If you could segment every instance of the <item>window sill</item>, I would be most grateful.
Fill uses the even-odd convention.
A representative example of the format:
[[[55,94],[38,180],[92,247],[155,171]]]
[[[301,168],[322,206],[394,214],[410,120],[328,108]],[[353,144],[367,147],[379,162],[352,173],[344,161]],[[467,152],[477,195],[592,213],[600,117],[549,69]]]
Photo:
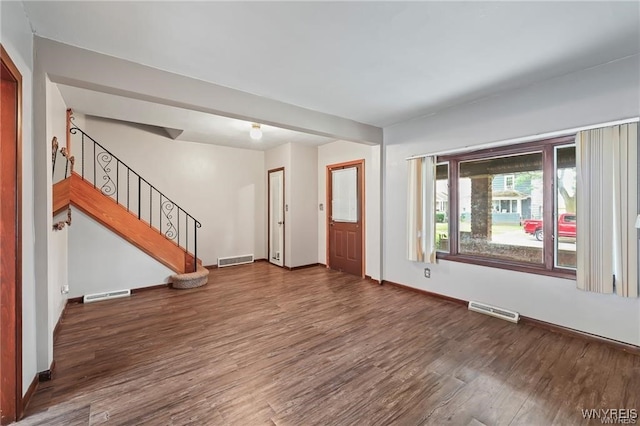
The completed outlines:
[[[477,265],[482,266],[534,274],[574,280],[576,279],[576,272],[568,269],[556,269],[548,270],[542,265],[539,266],[507,261],[503,260],[491,259],[475,256],[458,254],[454,255],[437,251],[436,256],[437,260],[443,260]]]

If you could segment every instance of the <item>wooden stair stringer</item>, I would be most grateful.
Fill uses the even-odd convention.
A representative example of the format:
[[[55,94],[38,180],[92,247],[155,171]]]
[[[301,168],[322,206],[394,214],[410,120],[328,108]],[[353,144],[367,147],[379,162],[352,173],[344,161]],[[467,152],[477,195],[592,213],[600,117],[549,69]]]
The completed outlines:
[[[167,239],[154,228],[118,203],[113,199],[103,194],[90,183],[84,180],[78,174],[74,173],[68,178],[55,184],[53,190],[53,207],[54,215],[70,205],[80,210],[104,226],[178,274],[193,271],[193,254],[188,253],[174,242]],[[198,263],[202,262],[198,258]]]

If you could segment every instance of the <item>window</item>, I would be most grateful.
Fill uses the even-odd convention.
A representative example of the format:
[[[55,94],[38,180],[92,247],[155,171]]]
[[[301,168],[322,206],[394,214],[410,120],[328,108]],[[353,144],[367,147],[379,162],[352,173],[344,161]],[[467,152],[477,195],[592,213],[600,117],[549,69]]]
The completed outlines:
[[[556,171],[555,180],[555,187],[557,190],[555,196],[555,208],[554,215],[558,220],[554,223],[555,229],[555,235],[558,237],[554,239],[555,261],[555,266],[572,268],[576,268],[576,186],[577,182],[576,169],[576,149],[574,144],[570,146],[559,146],[555,148],[555,167]]]
[[[504,177],[504,189],[507,190],[513,190],[514,188],[514,175],[508,175]]]
[[[449,252],[449,189],[448,180],[449,172],[448,163],[436,165],[436,234],[435,236],[436,240],[435,247],[437,251]]]
[[[525,144],[439,157],[436,185],[438,194],[447,189],[448,200],[447,223],[436,223],[436,246],[439,258],[551,275],[574,277],[576,262],[576,178],[574,137],[566,137]],[[438,241],[439,233],[446,234],[446,245]]]

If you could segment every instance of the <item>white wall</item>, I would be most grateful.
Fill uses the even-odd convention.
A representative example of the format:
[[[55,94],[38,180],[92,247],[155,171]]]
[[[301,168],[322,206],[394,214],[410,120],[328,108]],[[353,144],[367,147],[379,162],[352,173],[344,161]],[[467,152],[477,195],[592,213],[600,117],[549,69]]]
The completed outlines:
[[[70,297],[79,297],[88,294],[125,289],[139,288],[163,284],[169,282],[169,278],[174,272],[88,216],[74,208],[72,225],[69,229],[69,256],[70,260],[69,275]]]
[[[442,261],[433,266],[430,280],[423,277],[423,265],[405,260],[406,222],[406,182],[407,168],[405,158],[412,155],[452,149],[606,122],[640,115],[640,57],[636,56],[551,80],[474,103],[452,108],[435,115],[406,122],[385,129],[385,142],[384,257],[384,279],[465,300],[476,300],[515,310],[525,316],[640,346],[640,299],[627,299],[612,295],[600,295],[577,290],[574,281],[460,263]]]
[[[34,240],[34,188],[33,129],[32,77],[33,69],[33,36],[21,2],[0,2],[0,41],[19,70],[22,76],[22,230],[22,339],[23,345],[22,356],[22,389],[24,395],[38,371],[36,352],[37,343],[36,330],[36,300]]]
[[[317,182],[317,205],[321,204],[325,205],[323,211],[317,211],[318,248],[318,263],[326,264],[326,213],[327,209],[326,190],[326,166],[354,160],[364,159],[365,181],[365,273],[375,279],[380,279],[380,147],[361,144],[345,141],[337,141],[318,147]]]
[[[47,330],[51,336],[66,304],[67,295],[62,293],[62,287],[68,284],[68,234],[69,230],[66,226],[63,230],[56,231],[49,227],[49,252],[47,292],[48,296]],[[47,77],[46,82],[46,113],[47,117],[46,122],[47,139],[49,148],[54,136],[57,137],[60,149],[66,145],[66,111],[67,107],[60,93],[56,84],[50,82]],[[56,166],[56,176],[61,180],[64,176],[65,161],[63,157],[59,154]],[[52,219],[52,223],[67,220],[67,212],[62,212],[56,217]],[[50,359],[53,360],[53,346],[51,345],[48,349]]]
[[[264,178],[266,183],[268,170],[284,167],[285,183],[284,193],[285,201],[285,250],[284,266],[289,268],[308,265],[317,263],[317,203],[317,147],[293,143],[287,143],[266,151]]]
[[[292,253],[292,233],[289,229],[291,218],[288,209],[291,199],[291,144],[287,143],[271,149],[265,152],[265,165],[264,178],[266,183],[268,178],[267,173],[271,170],[284,167],[284,192],[285,212],[284,225],[285,229],[284,236],[284,261],[283,263],[285,267],[291,267]],[[266,247],[269,239],[265,239],[265,258],[268,256],[268,247]],[[263,216],[265,217],[265,224],[267,219],[267,206],[265,203],[265,208]],[[265,227],[265,233],[268,231]]]
[[[202,227],[198,231],[198,256],[205,265],[215,265],[219,257],[254,253],[257,258],[264,258],[266,249],[264,156],[264,152],[173,140],[153,128],[86,116],[84,129],[88,134],[202,223]],[[165,276],[158,276],[156,284],[163,282]]]
[[[318,209],[317,200],[317,175],[318,147],[291,143],[291,164],[290,175],[289,224],[288,231],[291,237],[291,249],[290,266],[294,267],[308,265],[317,263],[318,251],[317,213]]]

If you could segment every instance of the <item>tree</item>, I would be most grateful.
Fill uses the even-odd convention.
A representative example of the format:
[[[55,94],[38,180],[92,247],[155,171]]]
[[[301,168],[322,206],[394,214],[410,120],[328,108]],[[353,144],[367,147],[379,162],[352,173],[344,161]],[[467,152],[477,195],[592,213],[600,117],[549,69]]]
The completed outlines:
[[[564,169],[558,169],[558,180],[557,178],[558,186],[558,191],[564,201],[566,213],[576,213],[576,192],[575,187],[576,183],[575,174],[575,168],[566,168]],[[573,195],[570,194],[567,188],[567,180],[571,181],[570,182],[571,188]],[[573,179],[566,173],[570,170],[573,175]]]

